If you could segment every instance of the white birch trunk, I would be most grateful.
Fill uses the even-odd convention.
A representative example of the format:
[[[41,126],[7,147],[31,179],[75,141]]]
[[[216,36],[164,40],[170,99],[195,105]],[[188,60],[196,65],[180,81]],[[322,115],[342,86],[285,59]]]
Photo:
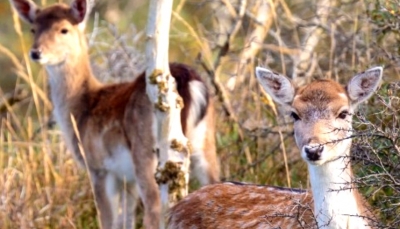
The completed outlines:
[[[153,128],[153,133],[155,141],[154,149],[158,149],[158,158],[159,162],[156,174],[156,178],[161,192],[162,215],[160,224],[160,228],[165,228],[165,214],[169,207],[189,192],[187,188],[189,175],[189,159],[190,153],[187,139],[183,134],[180,119],[180,112],[183,106],[183,101],[180,97],[176,89],[176,84],[174,78],[170,75],[168,58],[169,40],[169,33],[173,0],[151,0],[150,4],[146,35],[147,36],[146,51],[147,68],[146,71],[146,90],[151,102],[154,103]]]

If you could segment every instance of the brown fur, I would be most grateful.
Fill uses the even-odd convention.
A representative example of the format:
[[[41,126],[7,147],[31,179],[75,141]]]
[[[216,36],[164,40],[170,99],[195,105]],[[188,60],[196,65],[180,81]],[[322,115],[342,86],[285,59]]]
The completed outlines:
[[[170,222],[171,228],[187,228],[206,229],[229,228],[233,229],[240,228],[246,228],[250,229],[254,228],[290,228],[295,229],[312,228],[316,228],[316,224],[313,215],[313,206],[311,194],[303,190],[279,188],[280,187],[254,185],[235,183],[223,183],[203,187],[199,190],[191,194],[190,197],[183,200],[177,205],[171,209]]]

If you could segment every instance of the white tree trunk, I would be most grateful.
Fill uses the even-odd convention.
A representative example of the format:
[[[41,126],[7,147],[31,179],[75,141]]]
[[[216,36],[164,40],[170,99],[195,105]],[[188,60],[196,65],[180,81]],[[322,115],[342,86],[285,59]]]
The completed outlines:
[[[189,192],[187,188],[189,176],[189,159],[190,153],[187,139],[183,134],[180,119],[180,112],[183,106],[183,101],[180,97],[176,89],[176,84],[174,79],[170,74],[168,56],[170,23],[172,10],[173,0],[151,0],[150,4],[146,35],[147,36],[146,51],[147,68],[146,71],[146,90],[151,102],[154,103],[153,127],[153,133],[155,140],[155,144],[154,148],[159,151],[158,158],[159,162],[156,174],[156,178],[159,185],[161,194],[162,214],[160,228],[165,228],[164,216],[169,207]]]

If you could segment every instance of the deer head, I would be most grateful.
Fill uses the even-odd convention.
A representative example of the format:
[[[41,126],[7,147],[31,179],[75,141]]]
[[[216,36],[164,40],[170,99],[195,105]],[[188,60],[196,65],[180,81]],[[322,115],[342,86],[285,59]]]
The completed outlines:
[[[284,106],[288,106],[294,121],[294,126],[295,138],[297,145],[301,151],[301,156],[308,164],[315,165],[321,165],[327,162],[348,154],[351,143],[352,128],[351,123],[353,114],[358,104],[368,99],[377,88],[382,77],[382,67],[375,67],[354,76],[345,87],[334,81],[330,80],[317,80],[303,87],[295,88],[289,79],[281,75],[261,67],[256,67],[256,76],[265,91],[272,97],[274,101]]]
[[[83,32],[85,27],[87,17],[93,4],[93,1],[83,0],[76,0],[72,2],[70,6],[63,4],[56,4],[42,9],[30,0],[9,0],[19,14],[20,18],[32,26],[31,30],[34,37],[34,41],[30,51],[30,55],[31,59],[45,65],[56,65],[70,59],[80,59],[76,57],[81,54],[83,49],[85,53],[87,49]]]

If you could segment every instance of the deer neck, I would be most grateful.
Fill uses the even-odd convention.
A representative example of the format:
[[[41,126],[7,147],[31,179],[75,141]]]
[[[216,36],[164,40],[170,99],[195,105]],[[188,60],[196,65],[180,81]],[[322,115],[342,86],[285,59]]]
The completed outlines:
[[[362,204],[360,200],[358,191],[352,183],[353,178],[353,174],[349,157],[350,153],[350,144],[344,151],[341,157],[319,166],[309,165],[310,180],[314,201],[314,211],[318,224],[319,228],[345,229],[350,228],[359,229],[363,228],[364,229],[369,228],[366,222],[364,222],[363,217],[358,217],[358,215],[363,215]]]
[[[79,55],[81,56],[67,58],[65,61],[56,65],[46,66],[47,74],[48,72],[49,81],[51,92],[51,99],[56,110],[63,107],[69,107],[69,109],[77,105],[76,103],[82,102],[82,96],[89,91],[94,90],[100,86],[99,82],[92,74],[89,60],[88,55],[83,53]]]
[[[46,70],[48,74],[51,94],[51,98],[54,108],[54,115],[57,122],[60,126],[62,131],[67,135],[67,142],[73,132],[71,121],[71,114],[76,118],[81,117],[88,104],[87,97],[88,92],[93,91],[100,87],[101,83],[92,75],[89,59],[87,52],[82,52],[80,55],[68,58],[63,62],[56,65],[46,66]]]

